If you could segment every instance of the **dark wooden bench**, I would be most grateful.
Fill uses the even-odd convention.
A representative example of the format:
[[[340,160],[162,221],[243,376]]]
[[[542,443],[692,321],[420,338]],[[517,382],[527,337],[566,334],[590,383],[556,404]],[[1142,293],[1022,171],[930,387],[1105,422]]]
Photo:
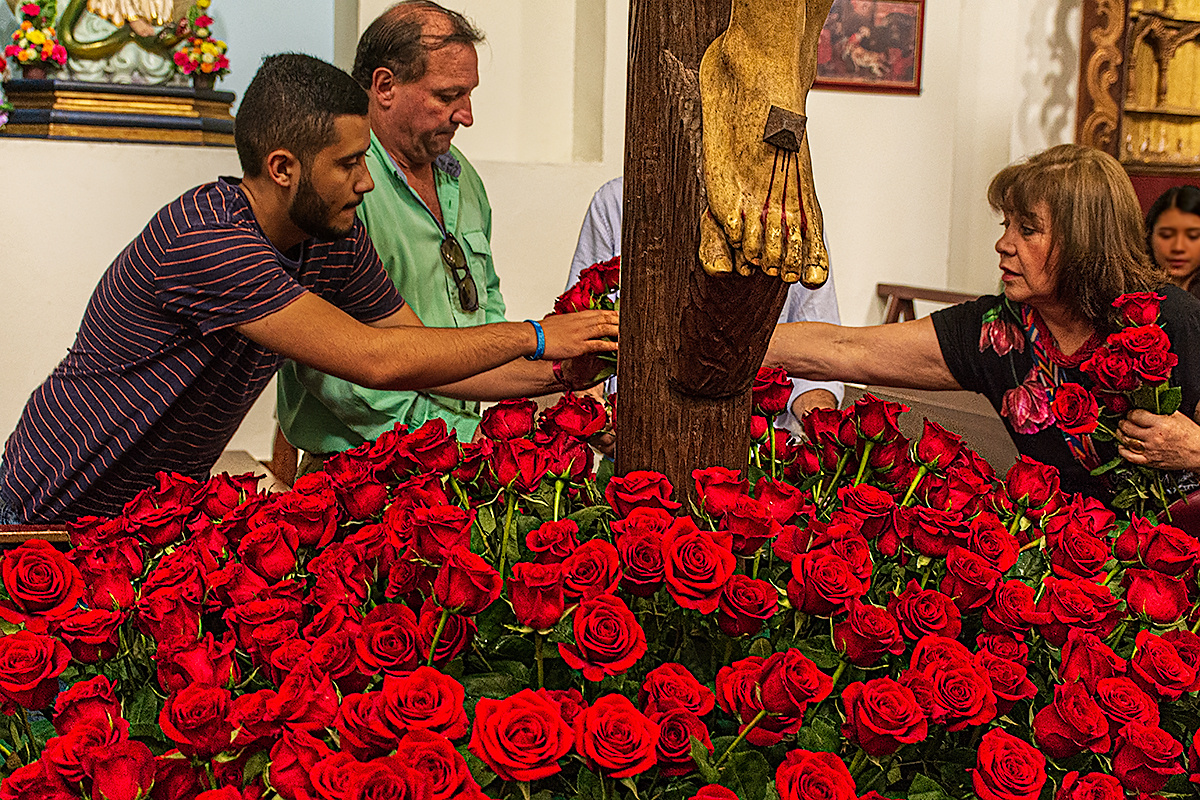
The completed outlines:
[[[975,294],[902,285],[879,283],[876,289],[877,296],[886,302],[884,323],[892,323],[916,318],[914,300],[918,300],[949,304],[953,304],[976,299],[979,295]]]

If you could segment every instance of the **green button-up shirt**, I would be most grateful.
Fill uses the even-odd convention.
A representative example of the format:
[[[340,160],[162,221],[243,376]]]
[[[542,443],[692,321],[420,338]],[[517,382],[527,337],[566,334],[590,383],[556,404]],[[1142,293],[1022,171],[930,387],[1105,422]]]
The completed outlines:
[[[443,235],[434,217],[373,133],[366,161],[376,187],[357,209],[386,269],[400,293],[427,327],[468,327],[505,320],[505,306],[490,252],[491,210],[481,178],[456,148],[434,162],[434,175],[443,221],[462,247],[478,289],[480,309],[469,313],[462,310],[453,276],[439,254]],[[460,401],[428,393],[371,390],[290,361],[277,374],[277,416],[287,440],[304,451],[321,454],[339,452],[375,438],[401,421],[414,429],[432,418],[443,418],[464,442],[471,439],[479,421],[479,403]]]

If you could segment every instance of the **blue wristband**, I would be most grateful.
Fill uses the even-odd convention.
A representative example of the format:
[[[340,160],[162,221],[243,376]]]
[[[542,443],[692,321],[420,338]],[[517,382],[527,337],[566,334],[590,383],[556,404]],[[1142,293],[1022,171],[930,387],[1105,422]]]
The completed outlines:
[[[534,327],[537,342],[535,352],[531,355],[524,356],[525,360],[534,361],[541,360],[544,355],[546,342],[544,331],[541,324],[534,320],[524,320]]]

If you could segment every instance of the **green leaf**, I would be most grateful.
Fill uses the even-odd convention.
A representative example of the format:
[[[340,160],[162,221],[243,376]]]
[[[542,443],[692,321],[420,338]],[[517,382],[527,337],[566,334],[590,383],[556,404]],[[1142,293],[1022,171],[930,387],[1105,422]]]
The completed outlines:
[[[765,757],[756,749],[733,754],[729,760],[729,764],[722,773],[721,785],[733,791],[740,800],[765,800],[766,788],[772,776],[771,770]]]
[[[602,790],[599,776],[587,769],[581,769],[578,774],[577,785],[577,790],[578,800],[602,800]]]
[[[920,773],[912,782],[907,796],[909,800],[952,800],[949,794],[937,782]]]
[[[525,688],[524,684],[513,675],[508,673],[493,672],[466,676],[462,677],[462,683],[467,693],[474,697],[485,697],[493,699],[502,699],[515,694]]]
[[[690,736],[690,753],[703,780],[707,783],[717,783],[720,779],[720,774],[712,764],[711,755],[707,747],[696,736]]]
[[[566,518],[576,522],[579,528],[581,536],[588,534],[589,530],[599,522],[611,516],[611,511],[607,506],[601,505],[584,507],[568,515]]]
[[[265,773],[270,760],[269,750],[260,750],[248,758],[245,763],[243,769],[243,782],[246,786],[253,782],[255,778]]]
[[[482,531],[486,534],[493,534],[497,529],[497,523],[495,513],[493,507],[489,504],[480,506],[477,510],[477,514],[476,521]]]
[[[470,773],[481,789],[485,788],[497,779],[495,772],[484,762],[468,750],[465,744],[456,748],[463,757]]]
[[[124,715],[130,724],[130,735],[134,737],[149,737],[158,740],[165,740],[157,721],[160,707],[158,698],[149,684],[144,684],[131,699],[126,701],[124,708]]]
[[[1117,456],[1105,464],[1091,470],[1090,474],[1094,476],[1103,475],[1124,463],[1126,461],[1121,456]]]
[[[1182,400],[1182,391],[1180,387],[1171,387],[1159,391],[1158,400],[1159,408],[1161,415],[1169,415],[1174,413],[1180,407]]]
[[[838,729],[822,717],[815,717],[798,732],[796,739],[796,748],[817,752],[825,752],[836,753],[840,750],[842,742]]]
[[[1132,393],[1131,400],[1135,407],[1153,411],[1157,408],[1156,399],[1156,389],[1154,384],[1143,383]]]
[[[759,638],[751,642],[749,650],[750,655],[757,656],[765,658],[773,654],[774,649],[769,639]]]

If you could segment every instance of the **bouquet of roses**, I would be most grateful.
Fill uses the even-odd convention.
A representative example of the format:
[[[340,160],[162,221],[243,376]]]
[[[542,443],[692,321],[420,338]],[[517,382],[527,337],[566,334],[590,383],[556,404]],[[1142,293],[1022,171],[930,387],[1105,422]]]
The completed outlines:
[[[694,471],[696,506],[688,510],[664,476],[650,471],[599,477],[586,439],[606,422],[600,404],[569,395],[539,418],[531,401],[506,401],[486,412],[478,441],[461,445],[440,421],[393,432],[340,455],[281,495],[262,495],[252,478],[161,476],[114,519],[85,518],[73,525],[69,555],[32,540],[0,558],[0,683],[3,798],[368,800],[374,798],[758,800],[857,799],[1085,800],[1187,795],[1200,780],[1197,702],[1200,674],[1196,576],[1200,544],[1168,525],[1121,521],[1094,500],[1061,495],[1054,469],[1022,459],[1002,480],[955,435],[931,422],[915,443],[898,431],[901,406],[866,397],[846,411],[822,411],[805,418],[810,443],[801,446],[767,435],[744,470],[711,467]],[[775,377],[763,375],[756,407],[769,422],[779,404]]]
[[[1152,292],[1124,294],[1113,303],[1121,312],[1122,328],[1110,335],[1080,368],[1094,382],[1095,396],[1076,384],[1063,384],[1055,401],[1061,427],[1076,418],[1075,428],[1102,441],[1113,440],[1118,421],[1132,409],[1140,408],[1162,415],[1170,415],[1180,407],[1182,390],[1169,384],[1170,373],[1179,360],[1170,350],[1170,341],[1158,322],[1161,297]],[[1093,474],[1108,474],[1117,490],[1113,505],[1143,516],[1152,508],[1165,513],[1171,502],[1183,496],[1176,488],[1175,476],[1152,467],[1130,464],[1119,456],[1093,470]]]
[[[596,263],[582,270],[576,283],[556,299],[553,309],[556,315],[592,309],[619,310],[620,266],[620,255],[607,261]],[[598,357],[609,364],[608,375],[614,374],[616,366],[616,353],[605,353]]]

